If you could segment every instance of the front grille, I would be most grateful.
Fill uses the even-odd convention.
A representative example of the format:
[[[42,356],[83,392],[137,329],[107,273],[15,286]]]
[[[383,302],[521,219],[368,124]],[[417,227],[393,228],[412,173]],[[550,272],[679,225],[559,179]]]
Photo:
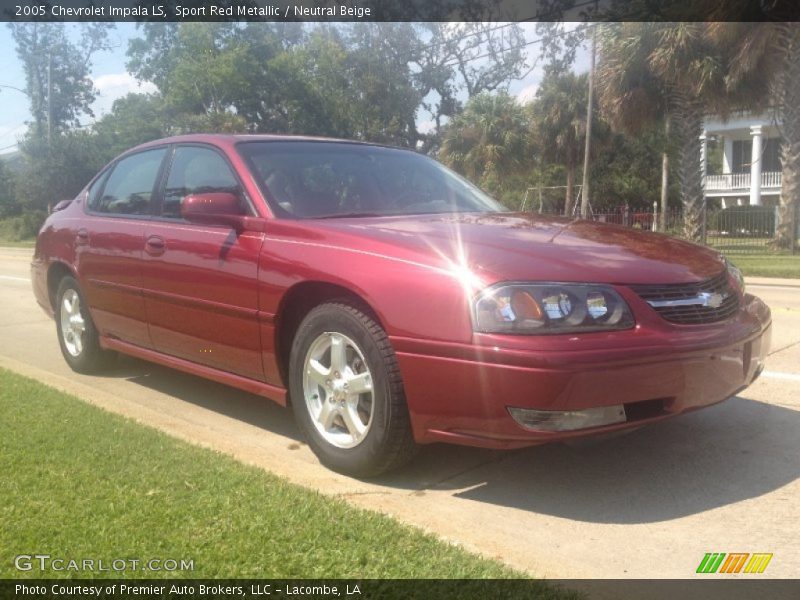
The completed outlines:
[[[727,271],[724,271],[717,276],[703,282],[682,284],[638,285],[630,286],[633,291],[654,308],[665,320],[679,324],[704,324],[722,321],[733,316],[739,308],[739,294],[730,287]]]

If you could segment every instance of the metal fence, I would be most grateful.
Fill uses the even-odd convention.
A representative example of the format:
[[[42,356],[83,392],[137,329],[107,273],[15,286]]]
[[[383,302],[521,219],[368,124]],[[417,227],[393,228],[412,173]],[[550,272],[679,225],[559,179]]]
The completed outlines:
[[[735,206],[727,208],[710,208],[704,211],[703,218],[704,243],[726,253],[733,254],[751,253],[758,254],[773,252],[773,242],[780,217],[777,207],[771,206]],[[636,211],[623,206],[611,211],[594,211],[591,218],[596,221],[615,224],[647,231],[661,231],[668,234],[680,237],[684,236],[684,213],[680,210],[668,210],[665,227],[660,224],[661,216],[653,211]],[[796,214],[793,220],[793,242],[791,252],[800,254],[800,215]],[[543,213],[560,214],[553,211],[542,211]]]

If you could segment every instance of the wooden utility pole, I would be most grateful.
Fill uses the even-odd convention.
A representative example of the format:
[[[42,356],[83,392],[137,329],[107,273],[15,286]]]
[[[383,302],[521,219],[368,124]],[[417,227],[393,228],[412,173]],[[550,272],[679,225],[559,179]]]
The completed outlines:
[[[589,175],[593,106],[594,85],[596,54],[597,30],[596,23],[593,27],[591,51],[591,59],[588,83],[588,94],[586,126],[585,148],[581,194],[581,217],[587,220],[590,216]]]

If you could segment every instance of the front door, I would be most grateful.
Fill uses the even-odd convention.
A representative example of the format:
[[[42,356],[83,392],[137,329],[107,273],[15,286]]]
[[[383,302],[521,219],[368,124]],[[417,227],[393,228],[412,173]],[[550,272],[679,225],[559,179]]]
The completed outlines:
[[[147,224],[144,236],[143,291],[151,338],[155,349],[167,354],[254,379],[263,380],[258,313],[258,258],[264,234],[246,231],[240,233],[228,226],[198,225],[182,220],[180,205],[188,195],[213,192],[231,192],[237,194],[248,214],[255,214],[236,175],[224,155],[209,146],[187,145],[176,147],[170,165],[157,218]]]

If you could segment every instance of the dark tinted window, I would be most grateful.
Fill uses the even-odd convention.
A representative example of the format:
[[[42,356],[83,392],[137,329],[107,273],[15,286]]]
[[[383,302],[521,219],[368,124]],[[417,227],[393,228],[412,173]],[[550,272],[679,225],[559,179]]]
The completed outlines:
[[[501,212],[507,210],[473,185],[434,160],[411,151],[365,145],[323,142],[255,142],[239,144],[239,149],[249,160],[257,180],[261,182],[279,213],[300,217],[329,217],[370,214],[383,215],[467,212]]]
[[[780,157],[781,151],[781,140],[778,138],[771,138],[764,140],[763,159],[762,172],[778,172],[782,170]]]
[[[752,140],[734,140],[732,146],[732,173],[743,173],[750,172],[752,157]]]
[[[90,208],[95,211],[113,214],[142,215],[150,214],[150,210],[153,192],[161,163],[167,150],[162,148],[138,153],[123,159],[114,167],[104,186],[102,194],[90,199]]]
[[[185,197],[196,194],[219,192],[228,192],[238,196],[243,213],[248,212],[241,187],[224,158],[215,151],[207,148],[189,146],[176,148],[165,190],[161,214],[166,217],[179,218],[181,214],[180,207]]]

